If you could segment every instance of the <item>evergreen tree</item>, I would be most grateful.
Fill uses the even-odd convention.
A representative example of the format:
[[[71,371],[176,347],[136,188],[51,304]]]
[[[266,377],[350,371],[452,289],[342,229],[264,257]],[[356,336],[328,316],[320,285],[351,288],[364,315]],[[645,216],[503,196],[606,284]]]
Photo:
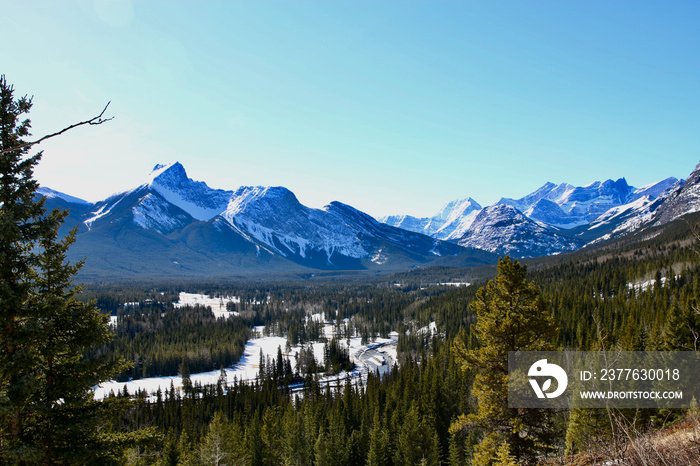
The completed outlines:
[[[101,424],[100,412],[104,410],[104,404],[95,400],[91,387],[121,371],[123,364],[107,355],[94,359],[85,359],[82,354],[92,346],[106,343],[111,337],[106,327],[106,318],[94,305],[76,300],[76,295],[81,288],[71,288],[72,278],[82,264],[69,265],[66,261],[67,248],[74,242],[76,230],[72,231],[63,241],[58,241],[58,227],[66,213],[53,211],[48,217],[54,225],[39,242],[42,252],[38,258],[38,268],[40,272],[35,281],[36,318],[25,320],[25,326],[33,335],[39,365],[36,379],[41,402],[36,404],[38,427],[36,438],[43,452],[43,464],[85,463],[104,454],[105,444],[96,434]]]
[[[518,464],[517,460],[510,454],[510,448],[508,442],[503,442],[500,446],[497,451],[496,464],[499,466],[517,466]]]
[[[453,430],[481,427],[489,433],[475,449],[474,456],[475,464],[491,464],[496,458],[498,447],[506,441],[518,459],[525,462],[534,462],[537,455],[551,445],[553,433],[546,411],[533,409],[520,412],[508,408],[508,351],[554,351],[558,330],[549,310],[549,306],[534,283],[527,281],[527,268],[506,256],[499,260],[497,277],[478,290],[475,301],[471,305],[478,318],[472,329],[480,345],[477,349],[468,349],[463,342],[456,342],[453,348],[456,358],[466,370],[476,371],[473,393],[478,400],[478,412],[467,416],[462,415],[452,426]]]
[[[366,465],[369,466],[381,466],[386,464],[388,460],[387,455],[387,445],[386,432],[384,429],[379,417],[379,409],[375,410],[371,433],[370,442]]]
[[[121,362],[105,357],[89,360],[83,356],[92,346],[106,343],[110,338],[106,320],[94,306],[75,300],[80,288],[72,288],[72,280],[82,263],[68,264],[65,254],[75,238],[75,229],[63,240],[58,239],[58,231],[68,213],[57,211],[47,214],[43,199],[38,199],[37,185],[32,172],[41,157],[41,152],[29,157],[24,137],[29,136],[30,121],[21,117],[31,109],[32,100],[25,96],[15,100],[13,87],[8,85],[3,74],[0,80],[0,346],[0,458],[5,464],[90,464],[118,456],[118,449],[112,438],[97,427],[104,424],[110,404],[94,402],[91,387],[110,378],[124,368]]]
[[[194,466],[198,464],[196,452],[194,448],[191,440],[188,435],[186,430],[182,430],[178,444],[179,457],[177,465],[180,466]]]
[[[180,375],[182,379],[182,383],[183,391],[184,396],[189,396],[193,390],[193,386],[192,382],[188,363],[186,357],[183,357],[182,362],[180,366]]]
[[[23,325],[32,293],[37,257],[34,247],[44,229],[42,217],[44,213],[43,203],[33,200],[39,184],[32,178],[34,166],[39,162],[41,153],[27,158],[27,148],[3,153],[0,157],[0,341],[2,348],[0,355],[0,453],[6,462],[18,461],[29,454],[40,455],[31,431],[35,416],[31,409],[32,402],[36,397],[36,349],[32,347],[31,336]],[[7,150],[20,146],[24,142],[22,138],[30,135],[30,123],[29,119],[19,120],[31,109],[32,101],[27,96],[15,100],[13,87],[8,85],[3,74],[0,78],[0,149]]]
[[[177,438],[173,429],[171,427],[165,437],[165,440],[163,448],[162,457],[159,463],[159,466],[177,466],[179,458],[179,452]]]
[[[416,406],[412,406],[408,411],[400,430],[397,441],[397,447],[394,464],[399,465],[415,465],[423,462],[429,465],[439,465],[439,442],[438,444],[436,433],[427,428],[426,424],[421,418]]]
[[[283,463],[286,466],[300,466],[307,465],[312,463],[312,454],[311,447],[308,443],[305,434],[302,416],[293,409],[287,409],[284,414],[282,430],[284,434],[281,439],[282,443]]]
[[[221,412],[217,412],[209,426],[209,430],[207,434],[204,438],[200,447],[199,456],[202,464],[216,466],[220,466],[233,464],[232,457],[232,445],[233,441],[229,424]]]

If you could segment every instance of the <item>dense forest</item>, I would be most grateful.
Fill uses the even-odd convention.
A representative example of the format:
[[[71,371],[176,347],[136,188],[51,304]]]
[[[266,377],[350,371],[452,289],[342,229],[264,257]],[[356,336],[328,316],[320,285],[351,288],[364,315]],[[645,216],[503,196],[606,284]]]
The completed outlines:
[[[179,371],[183,358],[198,365],[197,352],[210,355],[200,368],[209,370],[230,364],[246,340],[246,330],[258,324],[294,343],[319,339],[319,329],[305,317],[319,311],[335,317],[340,334],[369,340],[398,330],[399,361],[387,376],[370,375],[365,384],[346,383],[331,387],[321,383],[315,371],[292,375],[281,361],[272,361],[254,383],[219,384],[212,386],[189,385],[181,392],[173,388],[157,393],[118,393],[114,397],[136,399],[136,404],[113,418],[115,428],[127,432],[154,425],[158,433],[150,442],[128,450],[126,461],[131,464],[402,464],[511,464],[579,458],[601,451],[601,444],[629,448],[630,431],[641,436],[670,425],[687,422],[688,410],[623,410],[612,415],[597,410],[553,411],[536,419],[541,430],[536,445],[507,439],[487,446],[491,431],[513,421],[500,407],[485,417],[484,386],[477,381],[487,368],[468,360],[487,344],[494,329],[478,329],[490,318],[479,312],[494,281],[453,288],[439,285],[447,273],[452,278],[459,270],[422,271],[419,279],[406,274],[368,282],[260,285],[245,283],[214,289],[211,293],[234,293],[243,297],[235,310],[241,315],[229,321],[217,321],[206,308],[172,309],[176,288],[160,293],[132,290],[131,299],[142,300],[143,305],[124,310],[123,305],[103,309],[118,314],[121,323],[108,350],[120,352],[136,366],[141,361],[157,361],[160,354],[170,353],[169,367],[146,364],[146,375]],[[700,321],[697,302],[700,272],[689,230],[680,235],[674,229],[670,234],[612,250],[608,247],[562,257],[543,266],[535,262],[521,284],[538,304],[534,312],[547,316],[549,336],[540,342],[551,348],[583,350],[697,350]],[[126,303],[124,292],[102,287],[89,287],[86,293],[101,302]],[[432,334],[415,330],[435,321],[438,331]],[[215,349],[222,345],[233,349],[229,355]],[[521,272],[527,267],[505,260]],[[516,416],[525,422],[535,414]]]

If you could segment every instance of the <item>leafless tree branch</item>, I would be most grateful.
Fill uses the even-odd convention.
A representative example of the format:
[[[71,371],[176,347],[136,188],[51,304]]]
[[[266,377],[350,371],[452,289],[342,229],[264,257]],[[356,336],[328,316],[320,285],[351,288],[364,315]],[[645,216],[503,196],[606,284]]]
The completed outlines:
[[[24,143],[20,145],[13,147],[1,150],[0,155],[10,152],[22,149],[36,145],[48,139],[62,134],[74,128],[85,125],[99,125],[113,119],[115,117],[102,118],[111,102],[110,100],[103,109],[100,114],[87,120],[76,123],[66,127],[54,133],[46,135],[34,141]]]

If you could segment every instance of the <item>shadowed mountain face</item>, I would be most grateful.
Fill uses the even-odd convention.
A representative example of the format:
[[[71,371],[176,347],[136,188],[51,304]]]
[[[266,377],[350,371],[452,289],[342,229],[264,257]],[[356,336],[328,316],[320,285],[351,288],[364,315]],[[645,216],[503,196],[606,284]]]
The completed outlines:
[[[349,206],[335,202],[323,209],[313,209],[302,205],[291,191],[282,187],[241,187],[234,191],[218,190],[188,178],[182,164],[158,165],[141,186],[93,204],[48,190],[42,191],[51,207],[70,208],[71,214],[66,226],[80,225],[77,241],[71,251],[72,259],[88,258],[82,273],[85,277],[190,276],[219,276],[309,270],[365,270],[380,273],[402,270],[440,260],[445,255],[461,257],[466,265],[493,262],[497,257],[420,234],[381,224],[369,216]]]
[[[476,218],[468,231],[457,243],[463,246],[476,248],[502,255],[511,255],[519,257],[534,257],[575,250],[583,245],[582,241],[560,234],[533,221],[511,206],[503,204],[497,204],[483,209]]]

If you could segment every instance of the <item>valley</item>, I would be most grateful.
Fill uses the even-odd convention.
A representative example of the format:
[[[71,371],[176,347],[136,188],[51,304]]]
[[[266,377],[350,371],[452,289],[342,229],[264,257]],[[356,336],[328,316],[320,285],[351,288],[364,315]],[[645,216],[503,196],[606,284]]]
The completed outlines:
[[[149,326],[133,327],[136,321],[150,322],[162,335],[174,331],[158,323],[172,312],[203,316],[190,337],[195,343],[173,358],[179,374],[157,376],[147,362],[159,346],[140,345],[138,353],[118,344],[113,351],[131,359],[136,369],[124,379],[103,383],[93,392],[97,398],[142,400],[120,424],[127,431],[147,418],[164,434],[172,430],[188,437],[192,447],[173,444],[179,455],[204,455],[212,433],[221,428],[214,413],[221,412],[227,420],[225,426],[238,432],[226,442],[228,455],[266,458],[259,463],[332,455],[339,464],[364,464],[377,455],[383,465],[416,457],[437,464],[469,464],[483,431],[478,428],[452,429],[461,414],[478,415],[481,398],[474,385],[475,373],[463,370],[458,348],[483,337],[475,327],[480,290],[498,271],[494,268],[474,284],[465,284],[469,269],[428,267],[369,280],[330,280],[264,283],[256,280],[191,284],[184,290],[174,283],[153,288],[136,285],[89,285],[84,293],[117,314],[117,341],[123,340],[125,325],[137,330],[125,342],[150,331]],[[595,348],[658,351],[693,349],[692,333],[682,328],[699,328],[700,320],[693,314],[700,274],[686,222],[674,222],[632,242],[629,238],[574,252],[522,261],[528,268],[527,278],[540,290],[558,330],[552,343],[564,349],[591,350]],[[620,418],[611,425],[604,415],[599,424],[582,426],[578,411],[551,412],[537,424],[552,434],[548,449],[536,450],[539,458],[553,461],[570,450],[582,464],[596,464],[596,457],[613,461],[623,450],[602,449],[599,439],[621,434],[627,428]],[[208,345],[201,337],[233,321],[244,322],[248,332],[239,357],[227,365],[208,358],[209,370],[193,370],[183,379],[181,362]],[[640,433],[631,435],[629,442],[642,442],[642,435],[666,435],[671,425],[691,430],[697,421],[683,408],[670,413],[649,408],[635,418],[626,418]],[[329,344],[335,340],[341,358],[344,350],[354,367],[343,369],[328,364]],[[674,455],[658,449],[654,451],[637,450],[645,455]],[[387,436],[381,441],[372,433],[381,425]],[[279,433],[275,444],[264,435],[271,430]],[[168,436],[161,447],[152,447],[142,453],[164,451]],[[572,437],[581,447],[569,450]],[[189,324],[179,316],[180,331]],[[687,220],[700,221],[696,213]]]
[[[221,370],[190,374],[192,384],[196,386],[215,385],[223,382],[225,387],[230,384],[245,383],[252,383],[260,380],[260,362],[272,360],[280,354],[289,362],[292,371],[298,371],[301,348],[311,351],[320,366],[324,366],[325,359],[324,348],[326,342],[338,337],[340,343],[348,352],[351,360],[355,366],[352,370],[330,375],[319,373],[317,382],[325,387],[335,388],[349,380],[355,386],[366,385],[368,374],[384,375],[389,372],[397,361],[397,350],[398,334],[389,332],[389,338],[375,337],[372,341],[363,343],[361,336],[342,338],[338,334],[339,326],[337,322],[326,322],[322,314],[314,314],[306,317],[322,324],[319,340],[306,342],[302,345],[289,345],[287,337],[270,335],[262,325],[252,329],[252,338],[246,342],[244,352],[238,361],[230,367],[222,367]],[[175,390],[182,391],[183,385],[183,376],[173,376],[149,377],[124,382],[112,381],[106,382],[94,387],[95,399],[101,399],[119,393],[128,393],[134,395],[144,392],[146,398],[154,402],[157,391],[164,392],[173,386]],[[197,306],[209,307],[217,318],[226,318],[235,317],[239,313],[227,311],[222,300],[203,295],[182,292],[176,307]],[[300,391],[304,385],[301,383],[289,386],[292,393]],[[345,322],[342,333],[347,335],[349,322]]]

